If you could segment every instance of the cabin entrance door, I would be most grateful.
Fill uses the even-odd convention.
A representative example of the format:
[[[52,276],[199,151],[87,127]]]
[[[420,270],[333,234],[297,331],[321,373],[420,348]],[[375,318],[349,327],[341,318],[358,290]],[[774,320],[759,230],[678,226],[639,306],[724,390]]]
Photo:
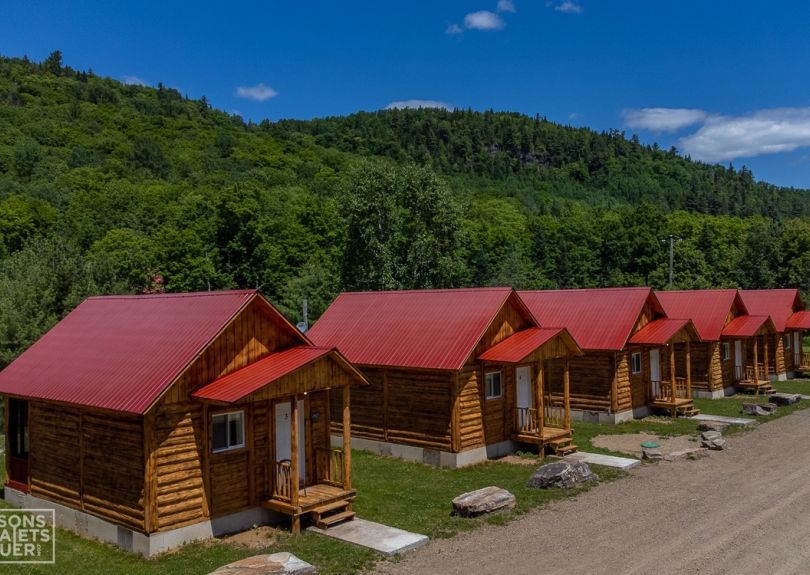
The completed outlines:
[[[660,353],[658,348],[654,348],[649,351],[650,375],[650,387],[651,397],[653,400],[661,398],[661,385],[660,362]]]
[[[28,401],[10,398],[9,402],[8,441],[9,451],[8,480],[19,488],[27,489],[29,478],[29,444]]]
[[[737,339],[734,343],[734,351],[735,355],[734,364],[734,376],[736,381],[739,381],[743,379],[743,372],[742,341]]]
[[[275,403],[275,443],[276,449],[275,458],[276,462],[291,459],[292,432],[291,425],[291,401]],[[306,473],[306,433],[304,411],[304,400],[298,400],[298,453],[299,485],[305,485]]]
[[[518,428],[522,430],[526,427],[532,425],[531,409],[533,405],[532,399],[531,380],[531,366],[522,366],[516,368],[516,405],[518,413]]]

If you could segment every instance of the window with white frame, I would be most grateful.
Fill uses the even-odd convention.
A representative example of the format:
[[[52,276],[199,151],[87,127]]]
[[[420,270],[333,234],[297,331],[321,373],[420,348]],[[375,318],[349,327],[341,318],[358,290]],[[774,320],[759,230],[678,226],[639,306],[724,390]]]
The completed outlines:
[[[730,359],[730,343],[728,342],[723,342],[722,345],[722,349],[721,356],[723,361],[726,361]]]
[[[791,338],[790,334],[785,334],[784,337],[784,344],[785,350],[787,350],[791,349]]]
[[[502,387],[501,374],[500,370],[495,372],[489,372],[485,374],[485,387],[486,399],[500,398],[502,395]]]
[[[226,412],[212,415],[212,451],[215,453],[236,449],[244,447],[244,411]]]
[[[631,369],[633,374],[641,373],[642,369],[642,358],[640,352],[636,352],[631,354]]]

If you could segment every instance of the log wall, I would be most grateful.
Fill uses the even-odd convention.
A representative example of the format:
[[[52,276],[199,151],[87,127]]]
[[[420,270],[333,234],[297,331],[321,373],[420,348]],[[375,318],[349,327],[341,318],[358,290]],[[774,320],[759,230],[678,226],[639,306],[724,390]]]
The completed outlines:
[[[31,401],[29,405],[29,470],[32,495],[63,504],[139,531],[144,531],[144,490],[143,423],[140,417],[67,407],[47,402]]]
[[[613,363],[613,354],[608,352],[587,352],[582,356],[569,359],[570,403],[571,408],[590,411],[611,411],[611,388],[614,374]],[[562,382],[563,377],[564,359],[553,359],[547,362],[546,381]],[[622,374],[618,382],[619,387],[620,409],[629,409],[630,396],[629,387],[629,367],[627,372]]]

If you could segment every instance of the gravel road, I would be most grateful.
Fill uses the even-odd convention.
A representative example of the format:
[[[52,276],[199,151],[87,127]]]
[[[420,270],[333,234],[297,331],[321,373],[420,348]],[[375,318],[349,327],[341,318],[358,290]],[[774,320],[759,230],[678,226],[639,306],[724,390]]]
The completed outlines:
[[[625,479],[601,485],[578,497],[555,503],[501,527],[488,526],[452,539],[434,541],[396,563],[380,562],[378,574],[524,574],[541,575],[614,574],[758,574],[763,575],[810,574],[810,409],[762,425],[751,431],[730,437],[728,451],[712,453],[707,459],[639,466]]]

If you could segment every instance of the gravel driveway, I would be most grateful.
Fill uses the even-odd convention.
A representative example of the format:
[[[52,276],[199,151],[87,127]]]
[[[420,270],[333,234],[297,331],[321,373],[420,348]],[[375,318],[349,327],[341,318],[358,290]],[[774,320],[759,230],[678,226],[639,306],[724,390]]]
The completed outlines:
[[[488,526],[452,539],[434,541],[397,563],[380,562],[377,573],[391,574],[549,574],[752,574],[773,575],[810,573],[810,410],[803,410],[729,438],[729,451],[711,453],[708,459],[640,466],[626,478],[599,486],[575,499],[557,502],[501,527]]]

